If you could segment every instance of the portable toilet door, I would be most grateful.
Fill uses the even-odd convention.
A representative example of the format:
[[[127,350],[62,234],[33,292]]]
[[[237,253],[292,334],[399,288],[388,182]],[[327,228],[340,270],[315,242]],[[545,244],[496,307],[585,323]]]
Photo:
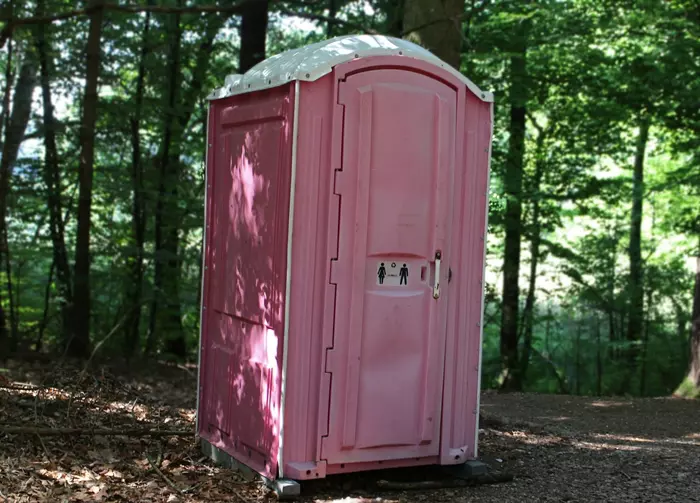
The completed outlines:
[[[335,312],[333,349],[328,350],[326,369],[331,375],[329,434],[323,441],[322,456],[329,464],[336,464],[438,456],[448,298],[445,263],[450,264],[453,211],[457,90],[430,76],[401,69],[379,68],[354,73],[339,82],[338,102],[344,109],[343,128],[338,135],[342,145],[342,169],[336,173],[335,192],[341,199],[338,256],[331,265],[337,306],[345,306]]]
[[[276,188],[275,211],[268,209],[269,194],[252,195],[247,217],[231,201],[231,189],[213,188],[220,196],[207,196],[207,211],[223,207],[227,219],[240,220],[261,213],[275,238],[251,260],[273,272],[274,294],[260,297],[271,305],[260,309],[277,314],[271,321],[224,306],[226,299],[213,299],[211,285],[221,281],[205,262],[215,259],[235,277],[246,265],[236,253],[237,241],[217,242],[211,214],[207,219],[198,409],[198,434],[206,442],[270,478],[311,479],[334,473],[413,465],[461,463],[476,456],[486,218],[493,98],[426,50],[403,39],[364,35],[334,38],[269,58],[242,76],[232,76],[212,95],[208,142],[218,157],[207,162],[207,177],[234,186],[254,183],[258,174]],[[250,365],[255,334],[267,347],[265,359],[269,372],[247,387],[260,396],[234,400]],[[258,151],[232,157],[223,144],[255,137]],[[241,427],[244,414],[260,418],[260,424]],[[230,286],[231,302],[243,294]],[[247,286],[257,284],[248,271]],[[248,247],[248,236],[235,237]],[[257,166],[266,159],[275,166]],[[223,116],[230,128],[219,127]],[[271,128],[276,135],[261,135]]]

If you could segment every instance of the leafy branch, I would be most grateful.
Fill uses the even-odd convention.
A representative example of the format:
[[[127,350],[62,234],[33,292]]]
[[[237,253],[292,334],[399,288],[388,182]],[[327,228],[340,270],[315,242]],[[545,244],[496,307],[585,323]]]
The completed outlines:
[[[0,16],[0,22],[6,23],[0,34],[0,48],[4,47],[5,42],[10,36],[14,28],[21,26],[48,24],[77,17],[89,16],[98,10],[112,11],[135,14],[148,12],[158,14],[198,14],[205,13],[238,14],[242,13],[245,5],[259,0],[239,0],[229,5],[210,5],[179,7],[156,5],[133,6],[110,3],[99,3],[90,5],[84,8],[54,14],[47,16],[37,16],[14,19],[11,13]]]

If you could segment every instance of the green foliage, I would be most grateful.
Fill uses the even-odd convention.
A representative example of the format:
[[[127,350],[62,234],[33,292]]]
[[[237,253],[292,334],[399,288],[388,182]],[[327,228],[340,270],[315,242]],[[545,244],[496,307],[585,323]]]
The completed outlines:
[[[529,24],[525,75],[527,127],[521,201],[523,205],[521,288],[524,297],[532,258],[528,244],[539,238],[531,359],[524,387],[539,392],[671,394],[687,372],[687,345],[693,277],[688,262],[700,238],[700,107],[700,39],[697,7],[688,0],[657,2],[594,0],[524,2],[498,1],[464,3],[462,71],[479,85],[496,93],[489,214],[488,267],[483,352],[483,386],[498,387],[502,379],[499,333],[503,227],[506,204],[504,176],[509,136],[509,96],[524,91],[514,86],[510,63],[518,41],[513,37],[523,23]],[[169,83],[171,14],[152,14],[148,36],[142,37],[146,15],[109,11],[104,22],[94,184],[92,250],[93,342],[115,332],[101,347],[104,352],[121,352],[123,333],[115,330],[132,307],[127,294],[132,277],[128,264],[135,251],[132,235],[131,120],[139,112],[146,235],[141,326],[141,348],[145,343],[154,288],[154,216],[158,194],[158,166],[164,126],[183,110],[168,110],[164,99]],[[42,348],[58,345],[61,329],[44,183],[41,104],[37,102],[10,184],[7,219],[11,268],[22,346],[33,348],[43,332]],[[239,45],[237,16],[227,16],[207,56],[208,69],[179,141],[178,189],[180,282],[181,319],[191,359],[196,355],[199,313],[206,95],[237,67]],[[52,49],[51,85],[60,127],[57,133],[61,171],[61,200],[66,212],[66,240],[71,258],[75,239],[75,217],[80,115],[87,19],[81,16],[47,26]],[[639,115],[650,114],[652,125],[645,172],[642,252],[645,274],[644,340],[630,343],[624,337],[628,311],[630,201],[632,193],[631,170]],[[268,55],[323,39],[329,31],[326,2],[277,2],[272,4],[267,35]],[[399,2],[384,0],[338,0],[333,35],[371,31],[401,35],[402,28]],[[195,79],[198,57],[212,13],[182,14],[180,90],[185,95]],[[22,58],[35,56],[32,40],[35,25],[14,31],[15,67]],[[137,109],[134,98],[142,53],[146,70],[142,105]],[[46,12],[62,12],[75,8],[71,1],[46,0]],[[36,2],[17,2],[16,16],[35,16]],[[4,267],[0,272],[2,308],[9,309]],[[630,344],[639,345],[635,366],[623,357]],[[205,0],[195,0],[186,5],[211,5]],[[2,75],[7,61],[3,52],[0,62]]]
[[[525,389],[547,392],[665,394],[673,391],[687,369],[687,341],[693,277],[687,263],[689,256],[696,253],[699,234],[700,183],[697,159],[697,105],[689,107],[688,92],[698,85],[698,18],[681,2],[648,3],[581,0],[566,2],[515,3],[502,1],[485,4],[466,28],[466,70],[480,85],[497,91],[489,242],[490,286],[493,291],[500,289],[503,248],[501,229],[504,207],[503,177],[508,141],[508,95],[513,90],[509,73],[514,29],[527,18],[530,25],[527,55],[528,125],[523,187],[523,240],[540,238],[532,353]],[[637,344],[625,341],[628,310],[628,260],[632,158],[636,137],[636,120],[641,111],[652,114],[654,126],[647,155],[642,250],[645,273],[645,339]],[[501,384],[498,305],[487,303],[484,349],[484,386],[497,387]],[[634,365],[622,356],[632,343],[642,347]],[[521,267],[521,311],[524,305],[526,269]],[[532,259],[524,242],[521,262],[525,267]],[[536,224],[532,221],[536,203],[539,211]],[[519,351],[524,354],[522,333]]]

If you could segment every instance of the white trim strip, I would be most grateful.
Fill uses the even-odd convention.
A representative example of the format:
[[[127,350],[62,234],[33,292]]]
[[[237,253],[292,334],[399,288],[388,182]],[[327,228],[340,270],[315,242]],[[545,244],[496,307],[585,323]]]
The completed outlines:
[[[293,233],[295,201],[295,193],[297,162],[298,125],[300,85],[298,79],[294,84],[294,101],[292,135],[292,149],[290,191],[286,267],[285,304],[284,313],[283,358],[281,381],[281,391],[279,421],[279,436],[277,461],[279,478],[284,478],[283,452],[284,446],[284,420],[286,401],[286,393],[288,362],[288,348],[289,336],[292,258]]]
[[[477,391],[475,431],[474,456],[476,458],[478,454],[479,424],[480,408],[481,386],[483,344],[485,297],[486,264],[487,248],[489,206],[491,167],[491,157],[493,138],[494,118],[493,113],[494,105],[490,102],[490,131],[488,157],[488,169],[487,174],[485,219],[484,236],[483,261],[480,327],[479,350],[478,377],[477,378]]]
[[[197,380],[196,412],[195,417],[195,436],[199,430],[198,426],[200,410],[200,382],[202,369],[201,366],[201,359],[203,336],[202,330],[203,326],[205,293],[204,289],[206,269],[205,270],[207,249],[206,244],[208,235],[207,228],[208,182],[208,167],[209,151],[211,147],[209,143],[209,125],[211,104],[207,103],[207,116],[205,136],[205,155],[204,178],[204,186],[205,190],[204,197],[204,217],[202,247],[202,275],[200,289],[201,289],[200,298],[200,311],[198,353]]]

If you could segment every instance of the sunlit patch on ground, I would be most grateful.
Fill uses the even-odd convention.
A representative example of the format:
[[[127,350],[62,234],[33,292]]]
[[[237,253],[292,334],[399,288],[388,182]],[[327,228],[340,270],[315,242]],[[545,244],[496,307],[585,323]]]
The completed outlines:
[[[591,436],[595,438],[602,439],[607,439],[627,442],[636,443],[652,443],[656,442],[656,440],[645,438],[626,435],[621,435],[599,434],[592,434]]]
[[[534,435],[530,433],[514,431],[506,434],[506,435],[518,440],[518,442],[529,445],[552,445],[561,443],[561,438],[553,436]]]
[[[540,416],[540,419],[547,422],[552,421],[557,422],[561,422],[570,421],[572,418],[569,416]]]
[[[589,404],[593,407],[604,408],[617,407],[621,407],[628,406],[630,402],[610,401],[594,401]]]
[[[314,500],[314,503],[398,503],[400,500],[378,498],[361,498],[347,497],[342,499],[318,499]]]
[[[573,445],[580,448],[584,448],[594,450],[602,450],[625,451],[636,451],[644,448],[639,446],[629,445],[623,445],[610,443],[598,442],[583,441],[581,442],[574,442]],[[652,447],[643,447],[648,449],[655,449]]]

